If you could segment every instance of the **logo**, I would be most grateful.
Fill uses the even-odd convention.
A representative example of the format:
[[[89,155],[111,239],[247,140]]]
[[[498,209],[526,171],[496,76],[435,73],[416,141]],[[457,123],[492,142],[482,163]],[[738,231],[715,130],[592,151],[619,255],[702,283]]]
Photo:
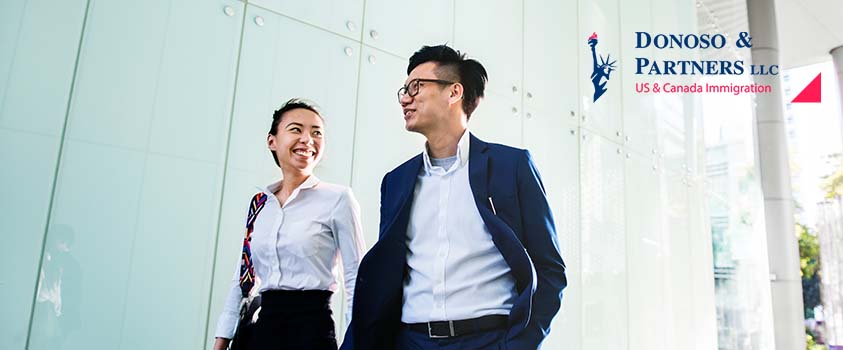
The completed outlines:
[[[793,103],[821,103],[821,72],[790,102]]]
[[[598,98],[604,94],[607,90],[605,86],[610,78],[611,71],[616,70],[615,63],[618,61],[610,61],[610,55],[607,54],[605,60],[601,54],[600,57],[600,63],[598,64],[597,56],[595,48],[598,42],[598,35],[594,31],[588,39],[588,44],[591,48],[593,63],[593,71],[591,75],[591,79],[594,89],[593,102],[596,102]]]

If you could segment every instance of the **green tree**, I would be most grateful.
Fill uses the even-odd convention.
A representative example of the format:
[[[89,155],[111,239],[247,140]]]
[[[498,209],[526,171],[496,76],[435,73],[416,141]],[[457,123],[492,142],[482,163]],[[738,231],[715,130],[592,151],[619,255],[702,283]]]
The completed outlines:
[[[839,196],[843,197],[843,162],[841,162],[836,171],[835,171],[824,178],[824,183],[822,184],[822,188],[826,193],[826,198],[829,199]]]
[[[798,237],[803,294],[804,314],[806,319],[814,317],[813,308],[821,304],[820,287],[820,281],[819,276],[821,267],[820,262],[818,237],[814,234],[803,224],[797,223],[795,228]]]
[[[829,349],[824,345],[818,345],[814,339],[814,336],[809,329],[806,328],[806,350],[825,350]]]

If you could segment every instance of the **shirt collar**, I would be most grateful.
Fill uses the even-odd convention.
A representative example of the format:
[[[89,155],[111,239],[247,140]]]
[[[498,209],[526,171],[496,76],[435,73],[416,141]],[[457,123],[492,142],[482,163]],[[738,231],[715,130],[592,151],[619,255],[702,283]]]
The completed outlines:
[[[293,191],[287,201],[289,202],[296,197],[301,190],[310,189],[316,186],[320,181],[315,175],[311,174],[308,178]],[[280,189],[283,179],[281,179],[260,189],[272,199],[276,198],[273,194]]]
[[[450,168],[445,170],[445,174],[455,170],[460,167],[465,165],[468,163],[469,155],[470,133],[468,129],[466,128],[457,144],[457,161]],[[430,154],[429,153],[427,142],[425,142],[423,157],[424,162],[423,173],[426,175],[430,175],[433,167]]]

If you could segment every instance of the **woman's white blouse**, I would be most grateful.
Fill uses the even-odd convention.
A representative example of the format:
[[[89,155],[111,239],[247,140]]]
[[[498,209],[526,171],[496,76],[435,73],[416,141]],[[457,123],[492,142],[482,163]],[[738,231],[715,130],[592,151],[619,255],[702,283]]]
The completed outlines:
[[[280,205],[274,194],[281,186],[281,180],[262,189],[268,196],[265,206],[256,219],[251,241],[252,258],[258,283],[253,287],[260,292],[268,290],[325,290],[336,291],[338,259],[342,262],[346,305],[346,325],[350,319],[353,294],[358,267],[365,250],[360,219],[359,205],[349,187],[321,182],[312,175],[291,193],[284,206]],[[217,325],[216,337],[233,338],[238,320],[241,294],[239,285],[240,255],[239,249],[237,264],[225,305]],[[247,219],[244,212],[243,223]],[[245,227],[240,235],[245,235]]]

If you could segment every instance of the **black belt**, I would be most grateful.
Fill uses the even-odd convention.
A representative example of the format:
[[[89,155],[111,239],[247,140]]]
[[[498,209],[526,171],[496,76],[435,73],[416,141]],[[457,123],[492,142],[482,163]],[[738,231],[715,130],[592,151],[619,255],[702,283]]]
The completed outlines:
[[[425,333],[431,338],[445,338],[454,337],[479,332],[505,328],[508,323],[508,316],[502,315],[488,315],[472,319],[452,321],[438,321],[423,323],[414,323],[410,324],[402,323],[403,326],[415,332]]]
[[[288,312],[300,312],[326,310],[330,310],[330,304],[332,292],[324,290],[266,290],[261,293],[261,302],[262,310],[268,310]]]

